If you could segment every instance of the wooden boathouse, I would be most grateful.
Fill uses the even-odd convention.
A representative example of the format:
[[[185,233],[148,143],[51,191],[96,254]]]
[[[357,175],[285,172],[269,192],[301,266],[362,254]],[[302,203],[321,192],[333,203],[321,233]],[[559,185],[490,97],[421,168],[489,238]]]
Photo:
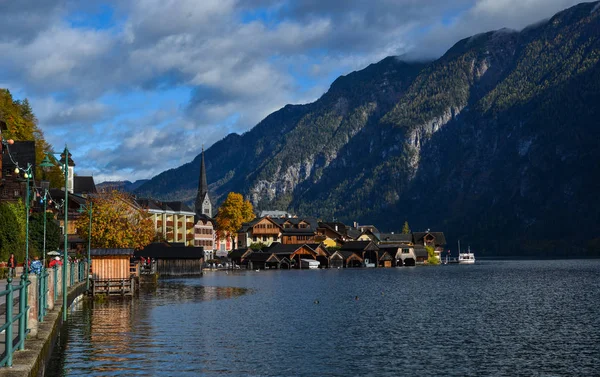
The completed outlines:
[[[98,248],[90,249],[92,283],[91,287],[92,295],[100,294],[125,296],[134,294],[137,288],[137,273],[130,271],[130,260],[134,253],[134,249]]]
[[[161,276],[198,276],[202,275],[202,269],[204,261],[204,252],[203,247],[186,247],[184,243],[171,243],[164,242],[160,243],[153,243],[147,246],[143,249],[135,252],[135,259],[146,258],[150,258],[155,266],[156,273]]]

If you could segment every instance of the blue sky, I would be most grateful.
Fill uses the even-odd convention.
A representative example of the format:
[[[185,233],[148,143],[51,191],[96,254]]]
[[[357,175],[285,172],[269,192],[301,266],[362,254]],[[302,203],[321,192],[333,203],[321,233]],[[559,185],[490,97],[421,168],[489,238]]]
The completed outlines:
[[[311,103],[325,92],[335,78],[395,54],[408,59],[429,59],[438,57],[460,39],[478,33],[504,27],[520,29],[577,3],[570,0],[348,0],[343,1],[321,0],[143,0],[121,1],[0,0],[0,87],[9,88],[16,98],[29,98],[47,140],[58,149],[67,142],[77,166],[77,174],[94,176],[96,181],[150,178],[163,171],[191,161],[200,151],[203,144],[208,147],[231,132],[244,133],[268,114],[290,103]]]

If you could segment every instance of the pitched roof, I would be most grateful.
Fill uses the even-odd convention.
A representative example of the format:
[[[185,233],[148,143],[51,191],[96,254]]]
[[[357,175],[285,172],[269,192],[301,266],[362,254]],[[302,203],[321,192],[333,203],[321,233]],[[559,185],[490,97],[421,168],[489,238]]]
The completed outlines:
[[[268,216],[273,218],[284,217],[291,217],[291,216],[288,212],[284,211],[276,210],[264,210],[260,212],[260,217],[264,217]]]
[[[353,239],[355,239],[359,237],[362,233],[360,230],[354,228],[350,228],[348,229],[347,230],[347,236]]]
[[[365,250],[378,250],[379,248],[371,241],[351,241],[345,243],[341,246],[340,250],[344,251],[361,252]]]
[[[196,214],[194,217],[194,222],[196,223],[199,221],[206,223],[210,222],[213,226],[213,228],[216,224],[216,221],[212,218],[204,214],[199,214],[201,215]]]
[[[412,234],[410,233],[405,234],[401,233],[381,233],[380,236],[380,242],[391,243],[408,243],[412,242]]]
[[[248,250],[252,250],[249,248],[239,248],[231,251],[228,256],[232,259],[234,259],[241,258]]]
[[[169,202],[165,202],[164,204],[170,209],[176,212],[193,212],[191,208],[181,201],[173,201]]]
[[[267,262],[267,260],[271,258],[271,257],[275,255],[273,253],[265,252],[253,252],[248,256],[248,260],[254,262]]]
[[[134,255],[134,249],[130,248],[94,248],[90,249],[90,255],[93,256],[114,256],[127,255],[131,256]]]
[[[413,242],[416,243],[423,243],[423,239],[427,234],[431,234],[434,237],[436,246],[437,245],[445,245],[446,241],[445,236],[443,232],[413,232]]]
[[[272,243],[270,247],[264,250],[265,251],[270,253],[281,254],[291,254],[302,247],[304,245],[296,244],[283,244],[276,242],[278,243]]]
[[[423,257],[427,258],[429,256],[427,250],[423,247],[416,246],[415,248],[414,246],[414,253],[416,257]]]
[[[92,176],[74,176],[74,193],[81,194],[93,194],[97,193],[96,185]]]
[[[138,250],[134,253],[136,257],[142,256],[157,259],[200,259],[204,257],[204,251],[203,247],[185,247],[185,244],[181,243],[168,243],[152,243],[148,245],[142,250]]]

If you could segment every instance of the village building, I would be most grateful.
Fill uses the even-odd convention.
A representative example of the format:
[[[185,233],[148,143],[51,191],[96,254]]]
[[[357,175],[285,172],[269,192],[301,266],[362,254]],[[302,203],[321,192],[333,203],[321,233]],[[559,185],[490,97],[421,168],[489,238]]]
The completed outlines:
[[[183,243],[156,242],[148,245],[142,250],[137,250],[134,255],[136,259],[150,259],[155,267],[155,271],[161,276],[197,276],[202,275],[202,269],[204,261],[202,248],[188,247]]]
[[[238,245],[241,248],[245,248],[250,247],[251,244],[256,243],[261,243],[268,246],[275,242],[281,242],[282,238],[283,228],[276,220],[268,217],[259,218],[243,224],[237,233]]]
[[[282,230],[281,233],[281,244],[307,244],[319,242],[323,239],[318,239],[318,221],[314,218],[307,217],[305,218],[272,219],[279,224]]]
[[[25,167],[29,165],[35,168],[35,158],[36,150],[34,141],[16,141],[11,145],[4,148],[0,142],[0,201],[9,201],[13,202],[20,199],[24,201],[26,196],[26,183],[22,176],[14,172],[17,166]]]
[[[154,199],[138,198],[132,205],[147,210],[154,225],[154,230],[158,238],[166,242],[177,243],[182,243],[188,246],[194,246],[195,230],[194,218],[195,214],[185,203],[179,201],[167,202],[162,202]]]
[[[365,267],[376,267],[379,262],[379,248],[375,242],[368,240],[366,241],[353,241],[347,242],[341,246],[340,251],[344,255],[349,255],[348,252],[356,253],[363,261]]]
[[[348,240],[347,232],[347,228],[343,223],[335,222],[319,222],[317,230],[317,239],[325,244],[326,247],[338,247]]]

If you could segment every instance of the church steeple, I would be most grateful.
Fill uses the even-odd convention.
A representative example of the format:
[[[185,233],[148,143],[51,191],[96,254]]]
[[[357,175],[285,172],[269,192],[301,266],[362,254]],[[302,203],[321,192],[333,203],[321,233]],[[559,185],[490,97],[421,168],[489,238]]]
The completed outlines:
[[[195,203],[195,211],[198,216],[203,215],[210,217],[212,217],[212,208],[208,192],[208,186],[207,182],[205,165],[204,156],[204,149],[202,146],[201,160],[199,182],[197,195]]]

